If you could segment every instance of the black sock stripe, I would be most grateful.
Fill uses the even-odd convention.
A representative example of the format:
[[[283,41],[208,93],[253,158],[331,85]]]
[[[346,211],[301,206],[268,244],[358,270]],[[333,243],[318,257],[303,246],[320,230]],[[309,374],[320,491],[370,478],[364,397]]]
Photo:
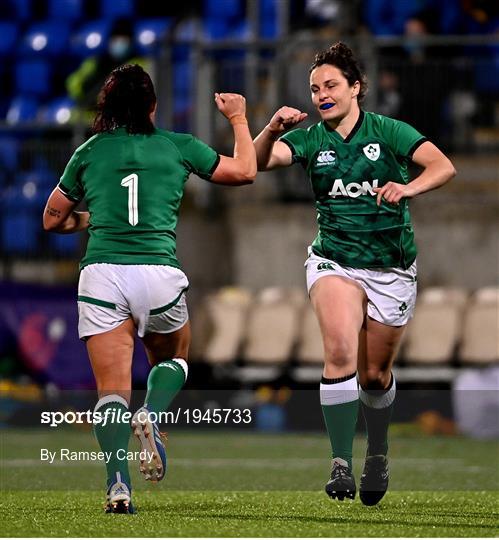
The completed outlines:
[[[334,384],[341,383],[356,377],[357,373],[355,371],[353,374],[338,378],[334,379],[331,379],[323,377],[321,379],[321,384]]]

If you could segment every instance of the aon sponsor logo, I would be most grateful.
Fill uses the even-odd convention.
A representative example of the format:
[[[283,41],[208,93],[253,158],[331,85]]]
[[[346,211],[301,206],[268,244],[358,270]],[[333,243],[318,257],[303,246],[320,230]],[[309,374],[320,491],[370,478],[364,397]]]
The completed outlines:
[[[375,195],[374,188],[378,187],[379,180],[375,178],[372,182],[366,181],[362,181],[361,183],[351,182],[345,185],[342,179],[335,179],[332,188],[328,194],[333,198],[340,196],[356,198],[362,195]]]

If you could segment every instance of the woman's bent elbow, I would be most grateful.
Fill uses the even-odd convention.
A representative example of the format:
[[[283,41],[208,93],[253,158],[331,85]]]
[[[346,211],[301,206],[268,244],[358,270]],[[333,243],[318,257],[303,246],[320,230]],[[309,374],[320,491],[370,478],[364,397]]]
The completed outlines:
[[[254,183],[254,182],[256,175],[256,174],[252,175],[245,175],[240,178],[240,184],[241,184],[245,185]]]
[[[256,177],[257,171],[257,167],[255,166],[248,169],[242,173],[241,178],[242,182],[248,184],[249,184],[253,183]]]
[[[453,178],[457,175],[457,171],[453,165],[454,164],[450,163],[449,178],[449,180]]]
[[[43,222],[43,229],[48,232],[59,232],[61,231],[62,223],[58,220],[54,219],[49,216],[44,215]]]
[[[45,219],[44,217],[43,222],[43,229],[48,232],[54,231],[57,225],[51,220],[49,219]]]
[[[445,181],[446,183],[450,181],[456,176],[457,172],[454,166],[450,160],[449,160],[447,164],[446,171],[446,177]]]

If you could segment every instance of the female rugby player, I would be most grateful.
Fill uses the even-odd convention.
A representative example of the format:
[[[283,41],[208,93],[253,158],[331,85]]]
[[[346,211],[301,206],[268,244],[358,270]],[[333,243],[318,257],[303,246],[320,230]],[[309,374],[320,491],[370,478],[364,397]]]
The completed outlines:
[[[141,471],[148,480],[161,480],[165,474],[166,462],[165,448],[153,415],[165,411],[186,380],[190,329],[185,297],[188,281],[177,260],[175,228],[185,183],[191,172],[217,184],[238,185],[251,183],[256,175],[256,156],[247,123],[245,97],[235,94],[215,94],[215,102],[220,111],[232,124],[235,140],[234,157],[223,156],[190,134],[179,134],[156,128],[153,122],[156,105],[156,95],[149,75],[139,65],[125,65],[114,70],[106,80],[99,96],[93,136],[74,152],[57,186],[49,197],[43,216],[44,229],[61,233],[70,233],[88,229],[89,237],[86,253],[82,260],[78,294],[79,334],[85,341],[96,381],[99,399],[94,410],[105,418],[95,425],[96,436],[103,452],[113,456],[107,463],[107,490],[106,511],[112,513],[132,513],[130,476],[125,456],[130,433],[130,422],[109,422],[110,418],[122,418],[129,406],[132,381],[131,371],[135,332],[142,338],[151,366],[144,406],[132,417],[132,427],[142,446]],[[89,212],[76,212],[75,207],[84,199]]]
[[[321,328],[324,348],[324,368],[320,388],[320,399],[332,450],[332,473],[325,490],[329,496],[341,500],[355,497],[356,487],[352,469],[352,445],[360,402],[367,426],[367,454],[360,482],[360,498],[365,505],[374,505],[382,498],[388,487],[387,432],[397,387],[391,369],[404,329],[413,312],[416,296],[416,249],[408,206],[408,199],[444,185],[455,175],[455,168],[444,154],[414,128],[402,122],[363,110],[360,106],[367,90],[366,81],[350,48],[340,42],[317,54],[310,70],[310,89],[312,102],[320,118],[319,122],[307,129],[296,129],[283,134],[306,118],[307,114],[288,106],[280,108],[254,141],[259,171],[300,163],[309,175],[315,196],[318,219],[318,234],[310,247],[306,267],[308,292]],[[423,168],[420,175],[410,181],[406,167],[411,160]]]

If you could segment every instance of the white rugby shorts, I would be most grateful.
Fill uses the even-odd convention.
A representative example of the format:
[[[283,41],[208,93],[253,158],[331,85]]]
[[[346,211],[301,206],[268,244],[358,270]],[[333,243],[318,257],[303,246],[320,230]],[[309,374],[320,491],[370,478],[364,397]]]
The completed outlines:
[[[80,273],[78,292],[78,300],[79,322],[78,327],[80,339],[111,330],[129,318],[133,319],[140,337],[148,333],[169,333],[179,329],[188,321],[188,314],[185,293],[189,285],[186,275],[179,269],[165,265],[126,265],[102,263],[85,266]]]
[[[368,300],[367,313],[369,317],[381,323],[391,326],[403,326],[412,318],[416,301],[417,289],[417,266],[416,261],[406,270],[394,267],[390,268],[364,269],[343,266],[335,261],[320,257],[309,248],[309,256],[305,263],[307,284],[307,289],[309,294],[314,284],[324,276],[341,276],[354,280],[362,286],[366,293]]]

